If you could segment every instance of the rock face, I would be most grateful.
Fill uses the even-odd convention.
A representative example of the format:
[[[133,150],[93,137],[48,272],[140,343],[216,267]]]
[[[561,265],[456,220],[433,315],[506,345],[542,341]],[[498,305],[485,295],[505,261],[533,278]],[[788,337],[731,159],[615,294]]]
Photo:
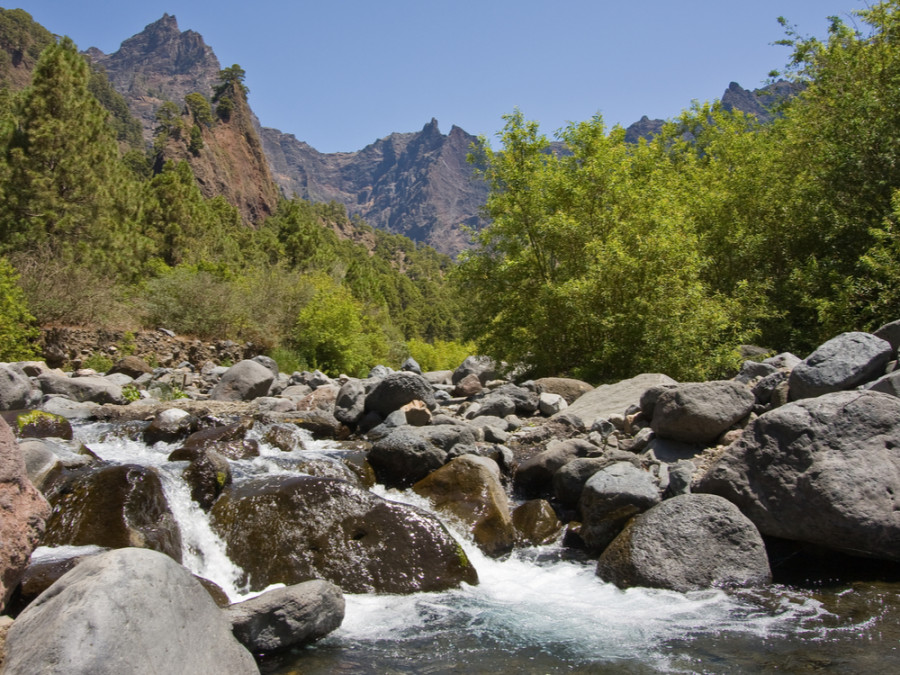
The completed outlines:
[[[755,398],[748,386],[732,381],[716,381],[712,382],[683,384],[661,392],[655,402],[651,424],[654,433],[661,437],[687,443],[709,444],[715,441],[724,431],[749,415],[755,403]]]
[[[754,526],[732,503],[712,495],[689,494],[670,498],[632,520],[600,557],[597,568],[598,576],[621,587],[644,586],[670,589],[683,592],[717,587],[764,585],[772,578],[762,538]]]
[[[226,612],[236,638],[254,654],[275,652],[311,643],[323,637],[340,626],[344,616],[345,604],[341,589],[326,581],[314,580],[295,585],[270,591],[249,600],[231,605]]]
[[[878,392],[854,391],[833,393],[788,404],[760,416],[709,470],[696,487],[697,491],[721,495],[738,506],[765,535],[814,544],[860,556],[900,560],[900,404],[900,399]]]
[[[25,464],[12,432],[4,420],[0,417],[0,545],[0,612],[5,606],[10,594],[24,574],[31,553],[43,535],[45,522],[50,513],[50,507],[44,498],[30,482],[26,473]]]
[[[101,554],[84,561],[61,578],[20,614],[8,633],[6,673],[90,673],[100,675],[178,673],[259,673],[253,657],[232,635],[228,621],[203,587],[187,570],[164,555],[148,550],[127,548]]]
[[[262,128],[261,139],[276,181],[287,196],[295,195],[316,202],[336,201],[345,205],[351,215],[358,215],[371,225],[428,244],[443,253],[453,255],[468,246],[468,239],[459,225],[477,228],[485,225],[478,212],[486,200],[487,185],[475,178],[473,168],[466,160],[471,144],[478,139],[454,125],[448,135],[441,134],[436,120],[431,120],[421,131],[412,133],[394,133],[356,152],[324,154],[278,129]]]
[[[824,343],[792,370],[789,379],[790,398],[795,400],[819,396],[832,392],[850,389],[882,375],[893,351],[890,343],[869,333],[851,332],[842,334]]]
[[[507,497],[500,480],[500,471],[497,463],[488,458],[472,455],[462,455],[443,467],[433,472],[412,487],[415,492],[430,499],[436,509],[453,515],[468,525],[479,548],[488,555],[496,557],[512,551],[516,537]]]
[[[165,553],[180,563],[182,554],[180,531],[166,500],[159,477],[155,470],[137,465],[118,465],[95,470],[90,469],[77,471],[55,484],[47,496],[54,509],[47,522],[47,529],[43,543],[47,545],[95,545],[113,548],[136,547],[148,548]]]
[[[225,491],[211,510],[213,527],[225,541],[229,557],[245,570],[250,588],[259,590],[273,583],[293,584],[316,578],[327,579],[348,592],[406,593],[443,590],[457,586],[462,582],[477,583],[477,574],[463,551],[437,519],[419,510],[385,500],[339,480],[306,476],[252,480]]]

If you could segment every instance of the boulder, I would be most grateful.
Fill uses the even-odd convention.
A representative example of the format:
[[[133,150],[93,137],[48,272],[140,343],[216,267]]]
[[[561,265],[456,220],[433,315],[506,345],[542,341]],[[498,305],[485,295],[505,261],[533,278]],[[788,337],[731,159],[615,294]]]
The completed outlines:
[[[356,427],[365,413],[365,403],[366,393],[364,381],[356,379],[350,379],[341,386],[335,401],[334,415],[338,421],[351,427]]]
[[[128,548],[107,552],[85,560],[61,578],[19,615],[8,634],[5,673],[88,673],[99,675],[179,673],[259,673],[253,657],[233,636],[229,622],[200,583],[184,568],[163,554],[141,549]]]
[[[152,549],[166,554],[180,563],[182,554],[180,530],[169,508],[158,474],[154,469],[136,465],[121,465],[92,469],[74,470],[55,483],[48,496],[52,509],[42,544],[50,546],[75,545],[94,545],[112,548],[138,547]]]
[[[182,475],[185,481],[190,487],[191,499],[195,502],[205,511],[209,509],[224,489],[233,482],[231,468],[226,458],[214,450],[208,448],[200,451],[184,470]]]
[[[145,361],[138,357],[133,355],[128,355],[116,362],[108,372],[109,375],[118,374],[124,374],[133,379],[137,379],[142,375],[153,372],[153,369]]]
[[[399,409],[404,414],[405,423],[411,426],[425,426],[430,424],[432,420],[432,415],[426,404],[422,401],[413,401],[406,404]]]
[[[476,544],[487,555],[495,557],[508,553],[513,548],[516,538],[506,494],[500,479],[499,465],[491,459],[473,455],[462,455],[428,475],[413,486],[415,492],[429,499],[437,510],[451,514],[468,526]]]
[[[557,377],[547,377],[535,380],[534,384],[538,392],[543,393],[550,393],[559,395],[563,397],[569,406],[584,394],[591,391],[595,388],[586,382],[577,379]]]
[[[896,397],[900,397],[900,370],[896,370],[881,377],[865,386],[865,388],[869,390],[888,394]]]
[[[631,521],[602,554],[597,565],[597,576],[622,588],[638,586],[662,588],[683,592],[720,587],[742,587],[766,584],[771,581],[771,573],[762,538],[752,523],[730,502],[712,495],[687,494],[666,500]]]
[[[260,590],[274,583],[294,584],[316,578],[326,579],[350,593],[406,593],[447,590],[463,583],[477,583],[477,574],[460,546],[434,516],[409,506],[391,502],[339,480],[306,476],[277,476],[250,480],[227,489],[211,509],[211,526],[224,539],[229,558],[243,569],[250,590]]]
[[[284,452],[291,452],[295,450],[305,450],[308,435],[304,434],[297,426],[290,424],[277,423],[270,426],[265,432],[263,439],[265,442]]]
[[[16,368],[5,364],[0,364],[0,410],[18,410],[31,407],[40,401],[40,391],[37,390],[32,381]]]
[[[44,411],[64,417],[69,420],[78,419],[88,419],[93,417],[95,413],[99,408],[99,404],[92,402],[82,402],[74,401],[64,396],[58,395],[52,395],[44,398],[39,407]]]
[[[46,486],[61,474],[63,470],[63,465],[59,458],[53,451],[42,439],[23,440],[19,445],[22,457],[24,460],[28,478],[35,488],[43,492]]]
[[[27,476],[25,462],[11,430],[4,420],[0,417],[0,543],[0,612],[4,608],[11,592],[19,582],[26,569],[30,555],[44,533],[45,523],[50,514],[50,508],[46,500],[31,483]]]
[[[635,466],[629,462],[617,462],[599,470],[586,481],[578,505],[582,523],[581,536],[590,552],[601,553],[619,533],[628,521],[634,516],[647,510],[660,502],[660,494],[651,474]]]
[[[608,451],[601,456],[589,457],[579,457],[568,462],[554,473],[552,481],[554,495],[562,505],[571,508],[577,506],[585,485],[589,478],[602,469],[618,461],[631,461],[637,465],[640,463],[637,457],[629,453],[617,451]]]
[[[529,416],[535,413],[539,407],[539,396],[532,391],[512,384],[505,384],[493,390],[481,399],[477,415],[489,415],[499,417],[506,417],[514,414],[524,416]]]
[[[317,410],[332,414],[335,412],[336,400],[341,387],[335,384],[328,384],[320,386],[297,402],[296,409],[300,411],[310,411]]]
[[[325,636],[340,626],[344,618],[345,603],[341,589],[327,581],[313,580],[269,591],[249,600],[229,605],[226,614],[231,623],[234,636],[249,650],[255,654],[276,652],[309,644]]]
[[[169,408],[158,413],[143,432],[144,441],[150,445],[160,441],[170,443],[187,436],[197,428],[198,420],[186,411],[178,408]]]
[[[422,369],[418,363],[413,357],[409,357],[401,366],[401,371],[411,372],[415,373],[419,375],[423,375]]]
[[[738,374],[734,379],[739,382],[746,385],[756,382],[765,377],[774,373],[778,370],[774,365],[768,363],[749,360],[744,362]]]
[[[833,392],[850,389],[883,375],[885,367],[891,358],[892,348],[890,343],[869,333],[857,332],[848,332],[831,339],[824,343],[792,370],[789,378],[790,400],[810,398]]]
[[[72,569],[84,559],[111,550],[106,548],[95,546],[70,546],[55,548],[39,546],[33,552],[29,564],[15,593],[11,599],[10,604],[14,613],[18,613],[66,573]]]
[[[788,372],[801,362],[801,359],[795,355],[789,352],[783,352],[774,356],[764,359],[763,363],[769,364],[780,370],[783,370]]]
[[[408,428],[398,428],[374,444],[368,455],[368,460],[375,472],[378,481],[389,487],[409,487],[443,465],[447,458],[447,451],[435,445],[420,434]]]
[[[70,422],[64,417],[39,410],[33,410],[19,415],[16,420],[18,434],[19,438],[59,438],[65,440],[73,440],[73,430]]]
[[[631,406],[636,406],[640,403],[642,394],[648,389],[657,385],[676,384],[675,380],[663,374],[642,374],[632,378],[608,385],[601,385],[580,397],[564,411],[557,414],[554,418],[567,415],[573,415],[580,418],[590,425],[598,418],[609,419],[614,415],[620,415]]]
[[[512,512],[512,519],[516,531],[518,544],[526,546],[543,546],[551,543],[559,537],[563,526],[549,502],[541,498],[524,502]]]
[[[399,409],[406,404],[416,400],[423,401],[430,410],[437,407],[432,387],[423,376],[410,372],[397,372],[386,376],[377,383],[368,394],[365,401],[365,410],[375,412],[383,418],[388,416],[392,412]]]
[[[270,369],[258,362],[251,360],[242,360],[227,370],[209,394],[211,400],[220,401],[249,401],[259,397],[266,396],[275,377]]]
[[[900,344],[900,320],[896,320],[878,328],[873,333],[876,337],[880,338],[890,343],[892,348],[892,358],[896,358]]]
[[[100,404],[109,404],[124,405],[128,403],[122,392],[122,387],[107,378],[99,376],[73,377],[62,376],[51,372],[40,375],[36,379],[44,394],[58,394],[78,402],[90,402]]]
[[[496,379],[497,373],[493,360],[486,356],[470,356],[465,359],[461,365],[454,370],[451,379],[452,384],[456,385],[468,375],[473,374],[477,376],[483,387],[488,381]]]
[[[900,561],[900,521],[897,497],[900,491],[900,398],[865,390],[834,393],[790,403],[759,416],[697,483],[694,491],[720,495],[736,504],[764,535],[819,545],[854,555]]]
[[[539,409],[542,415],[549,417],[569,407],[566,401],[561,395],[557,394],[544,392],[539,395]]]
[[[755,405],[755,398],[748,386],[732,381],[713,381],[709,382],[682,384],[660,393],[653,408],[651,427],[657,436],[687,443],[711,444],[726,430],[748,416]]]
[[[191,451],[189,455],[177,457],[175,459],[193,459],[196,451],[212,449],[229,459],[237,460],[255,457],[259,455],[258,441],[246,438],[248,424],[241,422],[231,424],[211,427],[194,432],[184,441],[181,450]],[[171,456],[169,460],[176,461]]]
[[[551,489],[554,475],[558,470],[569,462],[579,457],[597,456],[601,453],[600,449],[589,442],[581,439],[571,439],[562,441],[558,440],[548,443],[545,450],[524,461],[517,467],[514,479],[514,483],[516,490],[527,496],[538,496],[542,493]]]
[[[452,392],[454,396],[461,397],[468,397],[473,396],[481,392],[483,388],[481,381],[476,374],[470,373],[456,383]]]

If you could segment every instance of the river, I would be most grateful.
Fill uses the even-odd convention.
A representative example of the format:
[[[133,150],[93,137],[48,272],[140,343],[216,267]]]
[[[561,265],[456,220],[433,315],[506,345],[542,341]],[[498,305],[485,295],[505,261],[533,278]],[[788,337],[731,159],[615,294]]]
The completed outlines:
[[[620,590],[594,576],[594,563],[558,546],[526,549],[498,561],[485,556],[448,521],[478,571],[480,583],[445,592],[408,595],[346,595],[346,616],[341,628],[314,645],[261,663],[262,672],[270,675],[344,673],[635,673],[900,672],[900,581],[893,566],[886,578],[879,567],[863,581],[835,577],[824,583],[795,585],[777,584],[764,589],[683,593],[645,589]],[[173,447],[162,442],[152,447],[128,438],[109,425],[91,424],[76,427],[76,436],[104,460],[153,466],[160,471],[168,500],[182,530],[185,566],[220,585],[234,601],[250,596],[236,583],[241,572],[226,557],[222,542],[212,533],[205,513],[191,501],[188,488],[179,476],[186,463],[165,461]],[[287,453],[260,442],[261,457],[232,463],[236,481],[263,474],[290,473],[297,460],[315,454],[327,458],[340,452],[333,445],[307,437],[304,446]],[[428,506],[411,492],[386,491],[378,485],[375,490],[387,499]]]

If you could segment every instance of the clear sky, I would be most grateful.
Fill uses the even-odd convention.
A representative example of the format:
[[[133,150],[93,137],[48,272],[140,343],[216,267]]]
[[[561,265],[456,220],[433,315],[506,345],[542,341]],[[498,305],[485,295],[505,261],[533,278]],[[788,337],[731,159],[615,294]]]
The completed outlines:
[[[718,99],[732,80],[751,90],[763,84],[770,70],[784,67],[790,50],[771,44],[785,35],[776,18],[783,15],[805,35],[825,36],[830,14],[852,21],[851,13],[871,0],[254,0],[22,0],[6,8],[21,7],[53,33],[70,36],[82,50],[95,46],[108,53],[166,13],[176,15],[180,29],[200,32],[224,67],[236,63],[245,69],[251,104],[262,124],[290,133],[323,152],[353,151],[393,132],[418,131],[434,116],[445,134],[454,124],[471,133],[493,137],[503,126],[502,116],[518,107],[528,119],[538,120],[548,136],[570,121],[583,121],[600,112],[608,123],[627,126],[645,114],[652,118],[672,118],[694,101]]]

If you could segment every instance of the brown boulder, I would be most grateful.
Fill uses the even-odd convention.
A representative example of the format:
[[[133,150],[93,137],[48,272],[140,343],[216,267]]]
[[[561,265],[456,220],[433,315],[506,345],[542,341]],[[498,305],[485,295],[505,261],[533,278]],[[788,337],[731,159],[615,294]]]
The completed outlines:
[[[571,378],[548,377],[536,380],[535,383],[540,393],[550,393],[557,394],[563,397],[569,406],[582,395],[593,390],[593,386],[583,381]]]
[[[462,455],[427,476],[412,487],[415,492],[430,499],[438,510],[450,513],[468,526],[478,547],[488,555],[496,557],[509,552],[513,547],[516,537],[506,494],[500,481],[500,471],[497,463],[488,458],[472,455]]]
[[[516,531],[519,543],[526,546],[539,546],[549,544],[558,537],[562,528],[562,524],[558,518],[550,503],[542,499],[535,499],[523,503],[512,512],[512,518]]]
[[[247,584],[251,590],[260,590],[274,583],[294,584],[317,578],[328,580],[350,593],[406,593],[447,590],[463,583],[477,584],[477,574],[461,547],[434,516],[409,506],[391,502],[341,480],[308,476],[276,476],[251,480],[225,490],[211,510],[211,527],[225,540],[228,557],[245,571]]]
[[[4,608],[11,592],[19,582],[26,569],[31,552],[40,541],[44,532],[45,522],[50,514],[50,507],[44,498],[30,482],[26,473],[25,463],[11,430],[4,420],[0,419],[0,544],[0,611]]]

